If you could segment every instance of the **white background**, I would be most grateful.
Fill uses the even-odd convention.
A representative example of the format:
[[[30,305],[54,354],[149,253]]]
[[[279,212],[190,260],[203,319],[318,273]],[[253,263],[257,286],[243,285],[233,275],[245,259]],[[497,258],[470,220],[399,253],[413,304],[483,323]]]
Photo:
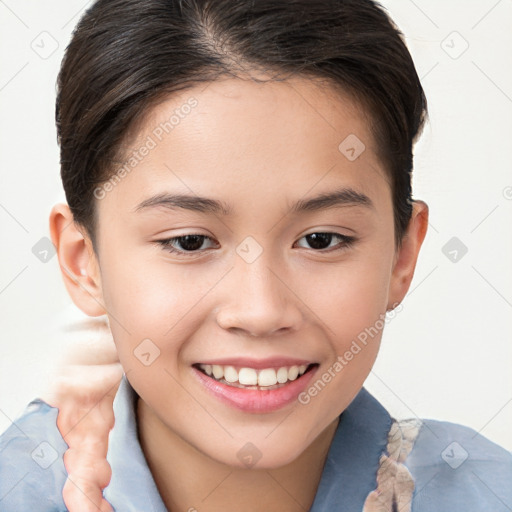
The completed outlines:
[[[365,386],[397,417],[410,416],[439,419],[465,424],[512,451],[512,58],[512,0],[385,0],[384,5],[404,33],[429,101],[430,121],[415,152],[414,197],[425,200],[430,205],[430,226],[411,288],[400,313],[386,326],[380,356]],[[59,158],[54,121],[55,82],[63,52],[81,12],[90,3],[77,0],[1,0],[0,5],[0,168],[1,176],[0,199],[1,254],[0,271],[0,308],[2,335],[0,365],[0,431],[6,428],[40,389],[41,383],[64,343],[72,343],[73,338],[63,340],[57,331],[63,315],[73,308],[62,281],[56,256],[43,264],[32,252],[32,248],[43,236],[49,236],[48,217],[51,205],[64,199],[59,173]],[[469,249],[455,264],[443,252],[444,245],[455,236]],[[59,46],[52,55],[37,55],[52,50],[52,45]]]

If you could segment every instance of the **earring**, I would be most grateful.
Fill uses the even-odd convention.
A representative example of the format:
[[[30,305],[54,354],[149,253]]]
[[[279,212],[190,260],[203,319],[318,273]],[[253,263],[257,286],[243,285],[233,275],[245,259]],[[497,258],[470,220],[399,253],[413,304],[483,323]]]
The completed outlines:
[[[87,274],[86,270],[82,268],[80,269],[80,273],[82,276],[86,276]]]

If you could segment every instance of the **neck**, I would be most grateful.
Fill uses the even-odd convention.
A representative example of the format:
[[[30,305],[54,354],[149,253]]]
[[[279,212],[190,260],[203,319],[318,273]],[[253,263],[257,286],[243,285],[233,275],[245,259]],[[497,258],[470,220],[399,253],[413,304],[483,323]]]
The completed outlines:
[[[179,436],[168,429],[145,403],[139,397],[137,407],[138,429],[141,446],[160,494],[169,512],[188,511],[212,512],[225,511],[265,512],[269,510],[279,510],[283,512],[304,512],[309,510],[314,500],[327,454],[338,424],[338,417],[311,443],[299,457],[290,463],[280,467],[271,469],[243,468],[229,466],[213,459],[199,451]]]

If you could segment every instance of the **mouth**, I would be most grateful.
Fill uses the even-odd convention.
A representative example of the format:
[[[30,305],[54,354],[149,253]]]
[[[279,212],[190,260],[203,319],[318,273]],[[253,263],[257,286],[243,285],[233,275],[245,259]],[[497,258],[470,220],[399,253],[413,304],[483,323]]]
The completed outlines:
[[[279,361],[230,361],[228,365],[226,361],[214,361],[193,364],[194,375],[209,394],[223,403],[240,410],[251,413],[269,413],[294,403],[301,392],[306,388],[320,364],[303,361],[292,361],[288,359]]]
[[[207,376],[225,385],[243,389],[267,391],[280,388],[296,380],[312,369],[317,364],[306,364],[264,368],[260,369],[249,367],[238,367],[231,365],[209,364],[197,364],[193,366]]]

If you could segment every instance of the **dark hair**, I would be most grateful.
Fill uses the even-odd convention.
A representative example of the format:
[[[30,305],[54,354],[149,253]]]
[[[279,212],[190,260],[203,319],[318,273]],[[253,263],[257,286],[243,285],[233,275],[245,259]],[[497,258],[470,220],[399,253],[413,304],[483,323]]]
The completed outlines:
[[[212,81],[222,76],[240,76],[250,70],[275,71],[275,80],[279,80],[279,73],[320,79],[345,92],[360,103],[371,120],[370,127],[388,175],[393,197],[395,244],[400,247],[412,211],[411,176],[413,162],[412,147],[423,127],[427,113],[426,99],[411,57],[400,32],[380,5],[372,0],[97,0],[82,16],[67,47],[57,82],[56,119],[61,155],[61,175],[67,201],[77,224],[85,228],[96,250],[96,232],[97,224],[94,188],[108,180],[116,171],[115,163],[130,132],[134,130],[149,107],[170,93],[188,88],[199,82]]]

